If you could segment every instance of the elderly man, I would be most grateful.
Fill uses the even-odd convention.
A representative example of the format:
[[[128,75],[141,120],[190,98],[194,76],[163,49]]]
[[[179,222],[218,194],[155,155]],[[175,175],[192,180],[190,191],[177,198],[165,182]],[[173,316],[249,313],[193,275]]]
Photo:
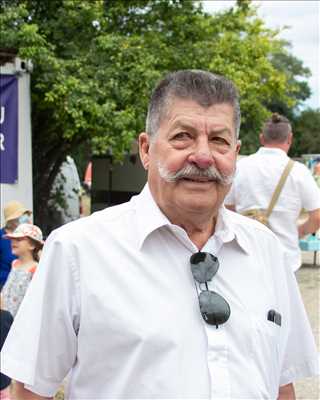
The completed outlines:
[[[287,118],[275,113],[264,125],[260,138],[262,146],[257,152],[248,157],[242,158],[237,165],[237,172],[232,187],[225,200],[227,207],[243,214],[255,212],[255,210],[266,210],[271,201],[273,194],[283,172],[290,164],[287,154],[291,146],[293,138],[292,128]],[[301,266],[301,252],[299,246],[299,238],[317,231],[320,227],[320,191],[308,168],[298,162],[294,162],[290,171],[283,185],[280,189],[280,193],[268,219],[268,225],[277,236],[286,250],[288,261],[294,271]],[[303,208],[308,216],[303,223],[297,226],[297,221]]]
[[[137,398],[274,399],[294,399],[293,381],[316,373],[317,359],[314,342],[293,274],[285,264],[281,246],[271,231],[259,224],[225,209],[222,205],[231,183],[239,147],[237,139],[240,122],[240,112],[237,92],[232,83],[224,78],[204,71],[180,71],[169,75],[159,83],[152,96],[147,119],[146,133],[141,134],[139,140],[142,163],[148,171],[148,183],[142,192],[127,203],[98,212],[87,218],[66,225],[52,233],[47,241],[40,265],[7,339],[1,365],[5,373],[25,384],[20,396],[25,399],[41,399],[53,396],[65,376],[71,371],[65,398],[80,399]]]

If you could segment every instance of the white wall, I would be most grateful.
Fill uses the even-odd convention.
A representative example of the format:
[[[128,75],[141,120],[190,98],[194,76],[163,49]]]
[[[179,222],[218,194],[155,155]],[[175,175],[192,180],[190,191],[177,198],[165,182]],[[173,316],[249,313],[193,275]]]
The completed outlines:
[[[11,63],[8,63],[0,67],[0,72],[3,74],[18,74],[18,159],[18,181],[14,184],[0,184],[1,227],[4,225],[3,208],[8,201],[15,200],[19,201],[24,204],[27,208],[33,211],[33,196],[32,173],[32,157],[31,114],[30,89],[30,75],[28,71],[21,67],[21,60],[17,57],[15,64]]]

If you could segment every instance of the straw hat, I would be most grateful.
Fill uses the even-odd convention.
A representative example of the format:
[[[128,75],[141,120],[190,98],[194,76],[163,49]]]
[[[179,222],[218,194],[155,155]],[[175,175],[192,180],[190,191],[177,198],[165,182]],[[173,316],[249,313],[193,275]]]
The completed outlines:
[[[32,214],[32,211],[28,210],[24,205],[17,201],[9,201],[4,207],[3,214],[4,212],[5,223],[6,223],[11,220],[18,218],[24,214],[27,213]]]
[[[22,223],[24,224],[21,224],[16,228],[14,232],[3,236],[6,238],[10,239],[14,239],[23,238],[27,237],[32,239],[42,245],[44,244],[43,237],[41,229],[37,226],[32,224]]]

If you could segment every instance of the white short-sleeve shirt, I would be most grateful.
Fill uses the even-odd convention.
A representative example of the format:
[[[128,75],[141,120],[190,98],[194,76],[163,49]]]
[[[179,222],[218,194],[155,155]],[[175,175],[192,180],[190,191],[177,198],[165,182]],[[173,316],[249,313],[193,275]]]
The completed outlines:
[[[151,399],[183,398],[226,399],[277,399],[279,386],[316,373],[317,357],[314,341],[293,273],[285,266],[282,248],[273,233],[260,224],[221,208],[215,231],[202,250],[217,255],[221,267],[209,285],[210,289],[220,293],[228,302],[232,311],[229,320],[218,328],[206,324],[199,311],[198,289],[193,279],[189,262],[190,256],[198,250],[181,227],[171,224],[158,208],[146,186],[142,193],[127,203],[98,212],[89,217],[65,225],[52,233],[46,243],[40,263],[1,354],[1,371],[25,384],[27,388],[43,396],[52,396],[71,369],[66,399],[91,399],[128,398]],[[275,309],[283,317],[281,326],[267,320],[269,309]]]
[[[299,242],[297,224],[298,218],[302,209],[309,211],[320,209],[320,191],[308,168],[299,162],[295,162],[293,167],[284,185],[270,217],[269,218],[269,225],[272,230],[278,237],[285,248],[290,265],[294,271],[300,267],[301,263],[301,252],[299,248]],[[237,212],[241,213],[250,209],[267,209],[276,186],[285,167],[289,160],[289,158],[283,150],[276,148],[261,147],[255,154],[242,158],[237,163],[236,175],[230,191],[225,199],[225,204],[235,206]]]

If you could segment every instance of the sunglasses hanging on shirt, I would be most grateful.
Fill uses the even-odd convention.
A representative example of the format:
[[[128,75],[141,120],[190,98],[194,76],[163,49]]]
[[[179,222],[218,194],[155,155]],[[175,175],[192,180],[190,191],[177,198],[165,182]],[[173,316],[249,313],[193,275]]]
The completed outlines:
[[[216,274],[219,268],[219,261],[215,256],[207,252],[197,252],[190,257],[191,270],[194,278],[198,283],[201,291],[198,296],[201,314],[206,323],[217,326],[215,328],[224,323],[229,319],[231,311],[228,303],[222,296],[208,288],[208,283]],[[205,284],[206,290],[202,290],[201,284]]]

